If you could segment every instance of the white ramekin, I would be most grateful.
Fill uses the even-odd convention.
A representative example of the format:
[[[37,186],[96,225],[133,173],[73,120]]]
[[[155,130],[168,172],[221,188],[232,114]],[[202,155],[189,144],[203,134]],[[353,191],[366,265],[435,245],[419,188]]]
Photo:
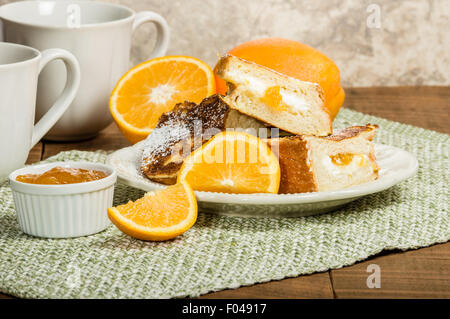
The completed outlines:
[[[23,232],[34,236],[52,238],[66,238],[90,235],[106,229],[110,224],[107,214],[107,208],[112,206],[114,187],[117,177],[115,170],[111,167],[103,164],[86,162],[55,162],[51,163],[30,166],[16,170],[9,175],[9,182],[12,190],[19,224]],[[39,174],[57,166],[86,169],[100,170],[105,172],[109,175],[102,179],[90,182],[61,185],[43,185],[24,183],[16,181],[16,176],[24,174]]]

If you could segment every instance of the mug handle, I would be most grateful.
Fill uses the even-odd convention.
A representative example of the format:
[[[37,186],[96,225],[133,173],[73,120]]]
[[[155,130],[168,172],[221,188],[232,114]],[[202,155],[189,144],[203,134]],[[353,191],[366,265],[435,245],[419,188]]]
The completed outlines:
[[[33,129],[31,148],[38,143],[41,138],[45,135],[62,116],[74,100],[80,84],[80,68],[77,59],[68,51],[61,49],[49,49],[42,52],[42,56],[39,65],[39,74],[49,62],[59,59],[63,61],[66,67],[67,73],[67,78],[65,87],[60,96],[53,105],[39,121],[35,125]]]
[[[145,23],[151,22],[155,24],[157,31],[157,41],[154,48],[152,53],[149,59],[160,57],[166,54],[169,45],[170,37],[170,30],[168,25],[165,19],[160,15],[154,12],[148,11],[143,11],[136,14],[132,29],[134,33],[138,27]]]

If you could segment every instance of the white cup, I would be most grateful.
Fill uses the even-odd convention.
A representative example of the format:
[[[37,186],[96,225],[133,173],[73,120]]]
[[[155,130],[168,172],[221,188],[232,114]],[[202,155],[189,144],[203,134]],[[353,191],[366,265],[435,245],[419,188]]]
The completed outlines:
[[[68,108],[74,99],[80,83],[80,70],[77,60],[70,52],[60,49],[49,49],[42,52],[30,47],[0,41],[0,148],[1,152],[0,161],[0,179],[4,178],[11,172],[24,165],[30,150],[51,128],[61,117]],[[38,79],[39,73],[49,62],[57,59],[61,60],[67,71],[67,81],[63,81],[64,88],[54,104],[47,107],[48,111],[34,126]]]
[[[5,41],[24,44],[42,50],[52,47],[64,48],[76,56],[80,64],[82,77],[79,91],[72,105],[45,137],[49,140],[79,140],[92,137],[112,122],[108,106],[109,97],[115,85],[120,78],[130,67],[130,51],[133,32],[142,24],[148,22],[154,23],[158,33],[155,47],[150,58],[162,56],[166,53],[169,42],[169,28],[164,18],[154,12],[146,11],[138,13],[124,6],[94,1],[26,1],[10,3],[0,7],[0,18],[3,23],[3,33]],[[40,118],[62,90],[66,72],[59,61],[50,65],[40,76],[38,91],[36,117]]]

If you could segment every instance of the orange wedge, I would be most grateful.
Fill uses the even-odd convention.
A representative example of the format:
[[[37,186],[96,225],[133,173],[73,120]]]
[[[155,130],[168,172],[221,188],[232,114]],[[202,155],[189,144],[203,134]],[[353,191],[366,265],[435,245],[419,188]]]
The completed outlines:
[[[124,233],[135,238],[143,240],[162,241],[174,238],[183,233],[193,226],[197,218],[197,202],[192,188],[186,183],[183,182],[166,188],[162,190],[147,193],[142,197],[134,202],[130,202],[116,207],[108,208],[108,216],[113,223]]]
[[[145,139],[156,125],[161,114],[171,110],[178,103],[186,101],[199,103],[206,97],[216,93],[215,80],[213,72],[207,64],[193,57],[181,56],[166,56],[147,61],[131,69],[119,80],[110,97],[110,111],[115,121],[126,138],[132,143]]]
[[[178,182],[187,182],[194,190],[215,192],[232,193],[277,193],[279,188],[280,178],[280,166],[277,158],[265,142],[254,136],[246,133],[238,132],[223,132],[216,135],[209,141],[189,155],[185,160],[178,175]]]

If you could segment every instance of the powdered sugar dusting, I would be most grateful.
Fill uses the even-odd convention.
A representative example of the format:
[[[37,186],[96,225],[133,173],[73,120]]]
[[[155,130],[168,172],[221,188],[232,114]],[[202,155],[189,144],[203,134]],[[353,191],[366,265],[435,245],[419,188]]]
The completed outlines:
[[[189,128],[180,121],[177,121],[170,119],[163,126],[155,128],[147,138],[143,144],[142,161],[143,164],[150,164],[155,158],[169,155],[172,149],[172,146],[182,140],[190,138],[191,134]]]

